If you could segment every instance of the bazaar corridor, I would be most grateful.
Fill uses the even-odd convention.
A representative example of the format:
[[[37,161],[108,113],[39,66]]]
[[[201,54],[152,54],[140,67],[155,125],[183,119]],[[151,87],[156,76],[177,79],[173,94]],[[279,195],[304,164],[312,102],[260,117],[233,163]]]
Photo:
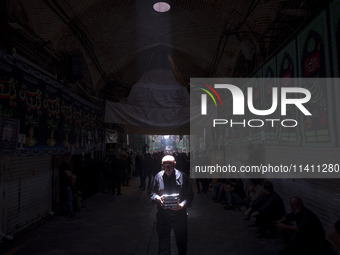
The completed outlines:
[[[155,216],[157,210],[156,205],[151,203],[145,190],[138,190],[139,180],[135,176],[128,186],[122,187],[122,196],[114,196],[104,193],[98,193],[83,202],[87,208],[83,208],[76,218],[68,219],[62,216],[52,217],[36,226],[32,227],[10,242],[4,242],[0,248],[0,254],[9,255],[24,255],[28,254],[43,255],[100,255],[150,255],[157,254],[157,238]],[[188,221],[189,233],[188,254],[211,254],[264,255],[275,254],[282,248],[280,238],[262,239],[257,236],[254,228],[247,228],[248,222],[242,220],[242,215],[241,211],[224,210],[220,203],[215,203],[211,200],[212,192],[196,194],[192,206],[188,209]],[[172,254],[177,254],[175,242],[172,235]]]

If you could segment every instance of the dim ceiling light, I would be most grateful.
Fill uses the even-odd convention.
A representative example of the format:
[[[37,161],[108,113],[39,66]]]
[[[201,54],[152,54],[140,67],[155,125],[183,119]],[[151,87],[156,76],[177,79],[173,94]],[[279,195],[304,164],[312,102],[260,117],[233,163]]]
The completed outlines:
[[[168,3],[162,2],[158,2],[153,5],[153,9],[157,12],[162,12],[160,13],[166,12],[170,10],[170,5]]]

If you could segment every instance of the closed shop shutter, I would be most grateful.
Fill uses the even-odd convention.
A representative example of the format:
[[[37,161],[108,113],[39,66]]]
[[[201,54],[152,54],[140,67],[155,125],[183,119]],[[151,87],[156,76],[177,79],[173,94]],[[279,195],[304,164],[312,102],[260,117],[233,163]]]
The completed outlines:
[[[7,214],[7,233],[12,234],[17,232],[25,228],[48,214],[51,209],[51,156],[28,156],[26,157],[12,157],[10,161],[8,172],[6,197],[7,201],[6,216]]]

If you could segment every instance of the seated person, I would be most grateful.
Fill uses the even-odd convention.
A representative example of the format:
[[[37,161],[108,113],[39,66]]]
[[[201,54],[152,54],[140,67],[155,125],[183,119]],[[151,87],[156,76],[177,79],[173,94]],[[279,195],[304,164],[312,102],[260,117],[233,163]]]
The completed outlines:
[[[255,226],[260,228],[260,234],[266,236],[272,234],[275,230],[275,222],[282,218],[285,214],[285,207],[282,199],[274,190],[273,184],[270,182],[265,182],[263,186],[263,192],[264,194],[257,199],[250,208],[249,213],[251,222],[250,226]]]
[[[256,179],[249,179],[246,193],[246,196],[244,200],[244,203],[246,211],[245,210],[244,218],[245,220],[249,220],[250,218],[250,208],[253,207],[254,203],[259,197],[263,195],[263,188],[262,186],[258,184],[258,180]]]
[[[245,197],[245,192],[243,188],[243,183],[241,179],[230,179],[227,184],[226,183],[223,187],[225,194],[226,206],[223,208],[227,210],[231,209],[235,209],[242,205],[243,205],[243,200]]]
[[[339,220],[327,231],[326,236],[326,238],[336,249],[340,251],[340,220]]]
[[[209,190],[209,182],[207,178],[196,178],[196,182],[197,192],[198,193],[200,194],[202,190],[203,193],[207,193]]]
[[[316,215],[310,210],[304,207],[303,203],[301,199],[297,197],[293,197],[290,201],[291,213],[283,217],[278,221],[277,226],[282,231],[282,235],[285,243],[285,248],[279,254],[295,255],[300,254],[317,255],[324,254],[328,254],[328,250],[327,243],[325,239],[325,233],[322,225],[320,221]],[[293,225],[289,224],[292,222],[296,223]]]
[[[212,200],[214,200],[216,202],[221,202],[222,197],[223,193],[222,190],[223,184],[227,183],[226,182],[226,179],[218,179],[216,183],[214,184],[213,189],[213,195]]]

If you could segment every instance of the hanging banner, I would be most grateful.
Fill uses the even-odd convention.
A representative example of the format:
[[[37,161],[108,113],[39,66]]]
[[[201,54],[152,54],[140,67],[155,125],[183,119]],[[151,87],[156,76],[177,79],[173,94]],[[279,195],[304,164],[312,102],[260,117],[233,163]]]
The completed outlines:
[[[115,130],[111,130],[107,129],[106,132],[106,142],[107,144],[112,143],[118,143],[118,132]]]
[[[279,86],[284,87],[297,86],[297,84],[291,84],[295,80],[289,78],[297,77],[297,67],[296,62],[297,64],[296,47],[296,40],[294,40],[290,43],[282,50],[277,54],[277,61],[278,77],[283,79],[280,80],[284,82]],[[299,144],[301,137],[300,131],[299,127],[291,128],[280,127],[279,138],[279,143],[295,144]],[[294,119],[297,117],[297,110],[293,107],[289,107],[287,110],[287,118]]]
[[[331,49],[332,50],[333,70],[334,77],[339,77],[340,75],[340,0],[335,0],[330,6],[330,21],[331,43],[332,46]],[[340,98],[340,86],[335,86],[335,98],[336,98],[335,102],[336,106],[335,108],[336,114],[335,112],[337,128],[336,132],[340,134],[340,117],[339,119],[340,111],[340,101],[336,99]],[[338,145],[340,141],[340,138],[338,135]]]
[[[0,155],[14,155],[16,151],[18,140],[19,127],[20,123],[19,120],[7,118],[4,118],[0,117]]]
[[[263,67],[264,76],[263,82],[264,82],[263,86],[262,97],[262,104],[264,107],[264,109],[269,109],[272,103],[272,88],[277,86],[276,81],[277,81],[276,76],[277,78],[276,67],[276,57],[273,57],[271,60],[266,63]],[[263,133],[262,140],[267,142],[276,143],[279,130],[279,126],[272,128],[268,122],[264,127]],[[279,116],[277,112],[276,112],[267,117],[270,117],[276,120]]]
[[[312,116],[307,116],[302,119],[303,125],[302,130],[304,139],[303,139],[302,143],[307,144],[312,144],[317,145],[321,143],[335,144],[333,130],[333,111],[334,107],[332,97],[332,91],[331,84],[327,83],[320,84],[318,78],[330,77],[329,59],[329,55],[326,12],[324,12],[314,20],[298,37],[298,42],[299,72],[301,77],[305,78],[309,78],[309,82],[299,85],[311,90],[313,100],[308,107],[316,113]],[[328,82],[331,80],[325,80]]]
[[[26,138],[18,151],[19,154],[34,154],[34,155],[63,153],[70,150],[74,153],[81,153],[87,150],[91,150],[100,149],[104,138],[99,130],[103,125],[103,113],[101,108],[88,102],[61,85],[61,84],[49,77],[19,61],[15,61],[12,57],[0,51],[0,116],[9,118],[20,119],[20,134]]]
[[[11,118],[12,117],[16,114],[15,110],[17,105],[17,82],[15,78],[14,79],[15,72],[14,67],[4,61],[3,62],[0,58],[0,116]]]
[[[338,0],[333,2],[330,6],[330,20],[331,42],[332,48],[331,46],[332,51],[333,59],[332,57],[333,63],[333,67],[334,77],[339,77],[340,73],[340,62],[339,64],[340,58],[340,1]]]

